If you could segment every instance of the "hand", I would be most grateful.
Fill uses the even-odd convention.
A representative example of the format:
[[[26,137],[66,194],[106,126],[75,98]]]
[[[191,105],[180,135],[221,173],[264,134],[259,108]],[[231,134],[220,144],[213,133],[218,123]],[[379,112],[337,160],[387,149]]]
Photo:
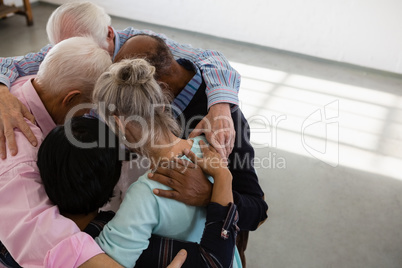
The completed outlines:
[[[200,135],[200,134],[204,133],[208,142],[220,153],[222,157],[227,158],[232,151],[234,146],[236,132],[235,131],[232,117],[231,116],[230,105],[227,103],[219,103],[210,107],[208,114],[197,124],[194,130],[190,133],[189,138],[193,138]]]
[[[182,267],[182,266],[186,259],[187,255],[187,254],[186,250],[182,249],[183,250],[180,250],[170,264],[170,265],[167,266],[167,268],[178,268]]]
[[[203,155],[203,158],[199,158],[191,151],[185,148],[184,152],[188,158],[201,167],[203,171],[211,175],[214,179],[213,191],[212,192],[211,201],[223,205],[221,206],[226,206],[233,201],[232,182],[232,176],[227,166],[226,160],[222,158],[220,154],[212,147],[206,144],[202,141],[200,141],[200,144]]]
[[[8,88],[4,85],[0,84],[0,152],[0,158],[4,159],[7,157],[6,150],[6,141],[12,156],[16,155],[18,152],[18,150],[14,135],[14,128],[20,129],[21,131],[30,142],[34,146],[36,146],[38,141],[30,128],[27,123],[24,119],[24,117],[31,121],[34,125],[35,121],[34,116],[30,113],[28,109],[14,96],[9,92]]]
[[[173,199],[186,204],[194,206],[206,206],[210,201],[212,186],[199,166],[195,165],[189,161],[182,159],[174,159],[168,166],[165,162],[158,166],[158,167],[154,173],[149,173],[148,178],[159,182],[174,189],[171,190],[154,189],[154,193],[158,196]]]
[[[200,140],[199,145],[203,154],[202,158],[197,157],[194,152],[187,149],[186,148],[183,152],[187,157],[197,165],[200,166],[203,171],[213,177],[217,177],[220,173],[229,171],[227,167],[228,164],[226,158],[224,158],[218,153],[216,149],[204,143],[204,141]]]

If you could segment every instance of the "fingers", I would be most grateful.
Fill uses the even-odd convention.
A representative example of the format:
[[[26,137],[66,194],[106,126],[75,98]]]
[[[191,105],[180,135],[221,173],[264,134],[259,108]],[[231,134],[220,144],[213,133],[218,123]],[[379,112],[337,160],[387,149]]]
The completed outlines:
[[[197,163],[198,163],[199,159],[195,154],[195,153],[190,150],[186,149],[183,152],[192,162]]]
[[[203,120],[201,120],[196,126],[192,132],[190,133],[189,138],[193,138],[198,136],[202,134],[205,130],[203,126],[204,124]]]
[[[7,156],[6,147],[6,142],[4,134],[2,129],[0,132],[0,158],[4,160],[4,158],[5,160]]]
[[[185,170],[187,168],[194,168],[197,166],[192,162],[194,160],[190,159],[191,161],[189,161],[185,159],[176,157],[172,160],[173,164],[171,164],[171,168],[173,168],[177,167],[177,169]],[[185,152],[184,154],[187,156],[187,155]],[[182,170],[181,173],[183,173]]]
[[[34,134],[29,126],[26,122],[26,121],[22,119],[18,123],[17,128],[21,130],[21,131],[28,140],[33,146],[37,146],[38,141],[37,140]],[[32,117],[34,121],[36,120]]]
[[[159,182],[174,189],[177,187],[178,182],[174,179],[172,178],[176,175],[177,176],[176,171],[171,170],[164,168],[163,169],[159,169],[158,168],[157,173],[149,173],[148,176],[149,179]]]
[[[208,153],[208,151],[210,151],[217,152],[217,151],[214,147],[210,146],[207,144],[202,140],[200,140],[199,143],[201,150],[203,154],[204,155]]]
[[[6,141],[7,145],[12,156],[15,156],[18,152],[17,144],[16,144],[13,127],[8,123],[10,122],[4,122],[4,134]]]
[[[185,262],[187,255],[187,254],[186,250],[183,249],[178,252],[178,253],[172,261],[170,265],[166,268],[178,268],[182,267],[183,263]]]
[[[29,120],[34,124],[35,124],[35,119],[34,117],[26,107],[25,105],[21,105],[22,111],[22,113],[23,117],[27,118]]]
[[[156,195],[160,197],[162,197],[177,200],[179,199],[180,195],[177,191],[172,190],[154,189],[153,192]]]
[[[228,157],[231,153],[232,152],[234,147],[236,134],[235,130],[233,130],[233,132],[231,134],[230,143],[229,141],[229,146],[227,148],[226,153],[227,153],[226,157]]]
[[[224,141],[222,142],[219,141],[216,134],[212,134],[210,135],[206,135],[207,140],[212,146],[221,156],[222,158],[226,158],[226,149],[224,145]]]

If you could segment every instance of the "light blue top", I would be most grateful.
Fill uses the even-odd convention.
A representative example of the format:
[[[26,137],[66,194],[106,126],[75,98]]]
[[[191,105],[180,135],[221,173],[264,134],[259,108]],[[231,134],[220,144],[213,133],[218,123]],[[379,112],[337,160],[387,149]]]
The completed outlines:
[[[200,207],[190,206],[180,202],[170,199],[158,197],[151,192],[155,188],[170,190],[171,188],[147,178],[149,171],[130,186],[122,203],[114,218],[106,225],[96,241],[106,253],[122,265],[126,267],[134,267],[136,262],[143,251],[148,247],[151,234],[154,234],[170,238],[199,243],[201,239],[205,224],[206,218],[206,208]],[[198,145],[200,140],[206,141],[204,136],[200,136],[195,138],[191,149],[198,157],[202,157],[201,150]],[[235,262],[240,258],[235,258]]]

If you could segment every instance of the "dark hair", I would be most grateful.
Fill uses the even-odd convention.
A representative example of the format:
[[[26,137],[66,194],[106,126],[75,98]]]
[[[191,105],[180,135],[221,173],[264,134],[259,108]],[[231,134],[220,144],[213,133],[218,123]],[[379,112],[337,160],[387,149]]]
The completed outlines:
[[[53,203],[59,207],[60,213],[81,214],[87,214],[96,210],[108,202],[113,195],[113,190],[118,181],[120,176],[122,163],[119,159],[119,144],[115,135],[105,124],[96,118],[80,117],[73,117],[69,123],[70,127],[69,131],[76,142],[84,143],[87,145],[96,141],[96,146],[77,146],[71,142],[66,134],[67,126],[58,126],[51,131],[44,140],[39,149],[37,163],[46,192]]]
[[[146,50],[141,49],[140,51],[133,52],[126,55],[125,54],[125,58],[142,58],[147,60],[150,64],[156,68],[155,75],[155,79],[158,80],[165,75],[170,75],[170,71],[172,63],[175,59],[170,49],[163,39],[157,36],[145,34],[136,34],[138,35],[131,36],[125,43],[126,46],[132,46],[130,39],[134,39],[137,37],[146,37],[151,39]],[[117,55],[116,58],[120,58]]]

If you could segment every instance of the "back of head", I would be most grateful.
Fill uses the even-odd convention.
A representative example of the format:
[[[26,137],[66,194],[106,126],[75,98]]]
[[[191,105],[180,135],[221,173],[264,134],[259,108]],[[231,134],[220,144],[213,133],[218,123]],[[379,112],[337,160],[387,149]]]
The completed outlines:
[[[166,75],[170,75],[171,66],[175,60],[169,48],[163,39],[157,36],[148,35],[144,34],[141,34],[130,37],[121,48],[115,58],[115,62],[118,62],[124,59],[128,59],[141,58],[146,59],[150,64],[156,68],[155,73],[155,79],[158,80],[162,77]]]
[[[155,67],[151,66],[145,59],[134,59],[132,60],[122,60],[121,62],[115,63],[100,77],[95,86],[93,97],[93,101],[98,104],[98,112],[106,121],[110,126],[114,125],[113,116],[123,117],[126,123],[135,124],[136,128],[142,131],[142,138],[144,143],[136,143],[137,148],[131,148],[144,155],[148,155],[145,150],[149,146],[151,141],[158,141],[162,136],[166,137],[169,132],[180,135],[180,129],[176,121],[172,116],[168,97],[164,93],[154,77]],[[106,106],[106,109],[101,108]]]
[[[104,205],[112,196],[114,188],[120,176],[121,168],[121,161],[119,161],[119,146],[115,136],[106,125],[97,119],[82,117],[76,117],[71,119],[70,126],[70,130],[65,129],[68,126],[59,126],[52,130],[44,140],[39,149],[37,162],[40,173],[46,192],[53,203],[58,206],[61,213],[80,214],[87,214],[96,210]],[[89,144],[95,142],[95,145],[82,147],[76,145],[77,141],[81,143]],[[65,135],[67,131],[72,131],[70,132],[75,140],[69,140],[69,135]]]
[[[66,3],[57,8],[51,15],[47,24],[46,29],[50,43],[54,45],[68,38],[79,36],[91,36],[102,48],[107,49],[108,44],[107,44],[106,40],[108,28],[107,27],[111,25],[111,19],[104,9],[91,2],[73,2],[69,3]]]
[[[99,77],[112,63],[109,54],[90,38],[86,37],[74,37],[63,41],[54,46],[47,55],[39,68],[37,76],[35,80],[42,89],[48,93],[57,95],[72,89],[78,89],[90,97],[96,81]]]

